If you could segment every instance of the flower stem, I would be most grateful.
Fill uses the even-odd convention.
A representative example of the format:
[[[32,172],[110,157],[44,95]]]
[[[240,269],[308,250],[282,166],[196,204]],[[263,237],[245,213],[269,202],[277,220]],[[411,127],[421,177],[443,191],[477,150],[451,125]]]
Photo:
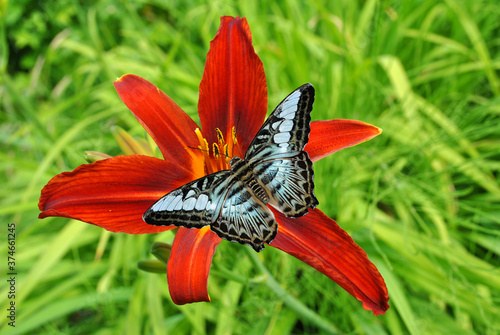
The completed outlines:
[[[270,273],[262,262],[256,252],[250,248],[245,248],[251,261],[260,274],[266,276],[265,284],[284,302],[286,306],[293,310],[298,315],[306,319],[329,334],[337,334],[340,332],[331,324],[286,291]]]

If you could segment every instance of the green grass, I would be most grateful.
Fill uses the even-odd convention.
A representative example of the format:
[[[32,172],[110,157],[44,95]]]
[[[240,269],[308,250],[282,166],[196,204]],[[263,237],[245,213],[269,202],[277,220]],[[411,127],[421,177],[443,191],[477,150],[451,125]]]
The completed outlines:
[[[0,154],[0,219],[6,236],[8,222],[16,222],[17,317],[15,329],[5,324],[8,285],[3,276],[7,258],[6,241],[2,239],[2,277],[0,281],[0,332],[8,334],[276,334],[327,333],[400,334],[496,334],[500,332],[500,78],[500,8],[496,1],[449,0],[443,1],[255,1],[214,1],[207,4],[197,1],[100,1],[89,7],[74,0],[47,2],[25,0],[0,3],[0,140],[2,147]],[[121,152],[110,129],[117,125],[141,139],[145,132],[118,97],[111,82],[125,73],[136,73],[157,85],[197,121],[197,92],[210,42],[218,28],[220,15],[245,15],[251,27],[255,49],[263,61],[268,81],[270,110],[294,88],[309,81],[317,88],[313,119],[349,118],[363,120],[385,130],[372,141],[339,152],[315,164],[316,193],[322,210],[348,231],[384,275],[389,291],[391,309],[383,316],[375,317],[329,279],[292,257],[269,247],[255,258],[242,246],[223,241],[215,254],[208,286],[212,302],[176,307],[169,298],[166,276],[138,271],[136,261],[153,258],[148,250],[154,241],[172,242],[172,232],[143,236],[113,234],[84,223],[59,218],[37,219],[40,189],[52,176],[84,164],[83,151],[94,150],[117,156]],[[288,303],[287,296],[307,307],[308,314]]]

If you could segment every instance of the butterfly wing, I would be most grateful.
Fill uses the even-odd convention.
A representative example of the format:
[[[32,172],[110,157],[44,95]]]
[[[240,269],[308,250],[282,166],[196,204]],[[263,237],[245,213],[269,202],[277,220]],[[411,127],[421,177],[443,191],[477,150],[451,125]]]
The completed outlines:
[[[250,245],[257,251],[263,250],[265,243],[270,243],[277,234],[277,224],[271,211],[253,192],[244,182],[235,178],[230,170],[224,170],[206,176],[183,186],[169,193],[156,202],[143,216],[144,221],[153,225],[173,225],[191,228],[199,228],[210,225],[211,229],[222,238],[232,241]],[[308,207],[314,208],[318,203],[313,193],[314,186],[312,164],[306,153],[302,151],[308,140],[310,129],[310,115],[314,98],[314,89],[311,84],[305,84],[293,92],[278,105],[259,131],[251,143],[245,155],[245,160],[252,169],[255,177],[266,189],[271,204],[288,216],[297,217],[306,214]]]
[[[230,170],[224,170],[206,176],[177,188],[160,199],[147,210],[143,216],[145,222],[152,225],[174,225],[189,228],[201,228],[208,225],[220,237],[235,242],[252,246],[257,251],[264,249],[264,243],[270,243],[275,237],[277,230],[277,226],[272,213],[266,205],[252,194],[242,181],[236,180],[232,175]]]
[[[310,84],[305,84],[294,91],[280,103],[266,121],[255,137],[246,153],[245,158],[254,167],[254,174],[266,188],[270,196],[270,203],[288,217],[299,217],[307,213],[307,208],[314,208],[319,204],[314,194],[314,177],[312,165],[307,153],[303,150],[308,141],[310,130],[310,116],[314,99],[314,87]]]
[[[143,216],[143,220],[147,223],[153,225],[174,225],[189,228],[201,228],[210,224],[218,218],[223,200],[227,193],[229,186],[232,182],[230,170],[223,170],[203,177],[180,187],[167,194],[160,199],[147,210]]]
[[[318,201],[315,196],[314,191],[314,176],[312,163],[308,157],[307,153],[303,151],[294,156],[265,162],[258,164],[254,167],[254,173],[261,183],[267,189],[270,196],[269,203],[279,210],[288,217],[299,217],[307,214],[308,208],[314,208],[318,205]]]
[[[252,163],[272,159],[276,157],[294,156],[303,150],[308,141],[310,130],[310,115],[314,99],[314,87],[310,84],[305,84],[298,88],[285,98],[275,109],[265,122],[251,143],[245,155],[246,160]]]
[[[211,230],[218,234],[222,238],[235,242],[252,246],[258,252],[264,248],[264,243],[270,243],[276,235],[277,231],[277,224],[271,211],[262,201],[255,197],[249,188],[242,181],[236,181],[231,185],[221,209],[219,218],[211,226]]]

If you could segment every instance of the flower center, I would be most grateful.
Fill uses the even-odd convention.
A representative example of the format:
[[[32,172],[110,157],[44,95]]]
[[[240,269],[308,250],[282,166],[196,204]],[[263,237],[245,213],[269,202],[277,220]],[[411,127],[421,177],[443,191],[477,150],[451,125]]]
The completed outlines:
[[[199,127],[195,131],[200,144],[198,148],[202,151],[204,159],[205,173],[208,174],[221,170],[230,169],[230,165],[229,163],[232,157],[241,155],[236,134],[236,130],[233,125],[230,138],[226,141],[219,127],[215,129],[217,140],[218,141],[213,143],[210,148],[208,141],[203,136]]]

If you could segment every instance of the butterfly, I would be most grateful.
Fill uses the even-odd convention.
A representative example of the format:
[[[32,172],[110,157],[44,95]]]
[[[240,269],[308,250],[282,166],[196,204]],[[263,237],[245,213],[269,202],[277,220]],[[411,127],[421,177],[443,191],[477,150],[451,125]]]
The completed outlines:
[[[263,249],[265,243],[270,244],[278,232],[278,226],[273,213],[267,205],[268,203],[288,217],[300,217],[308,213],[308,208],[314,208],[319,204],[314,194],[314,176],[312,163],[307,153],[303,150],[309,139],[310,127],[310,116],[314,100],[314,87],[310,84],[305,84],[293,91],[278,105],[259,130],[249,146],[243,158],[235,156],[230,161],[231,169],[219,171],[205,176],[184,185],[163,196],[144,213],[143,220],[150,225],[174,225],[189,228],[201,228],[207,226],[221,238],[231,241],[249,245],[258,252]]]

